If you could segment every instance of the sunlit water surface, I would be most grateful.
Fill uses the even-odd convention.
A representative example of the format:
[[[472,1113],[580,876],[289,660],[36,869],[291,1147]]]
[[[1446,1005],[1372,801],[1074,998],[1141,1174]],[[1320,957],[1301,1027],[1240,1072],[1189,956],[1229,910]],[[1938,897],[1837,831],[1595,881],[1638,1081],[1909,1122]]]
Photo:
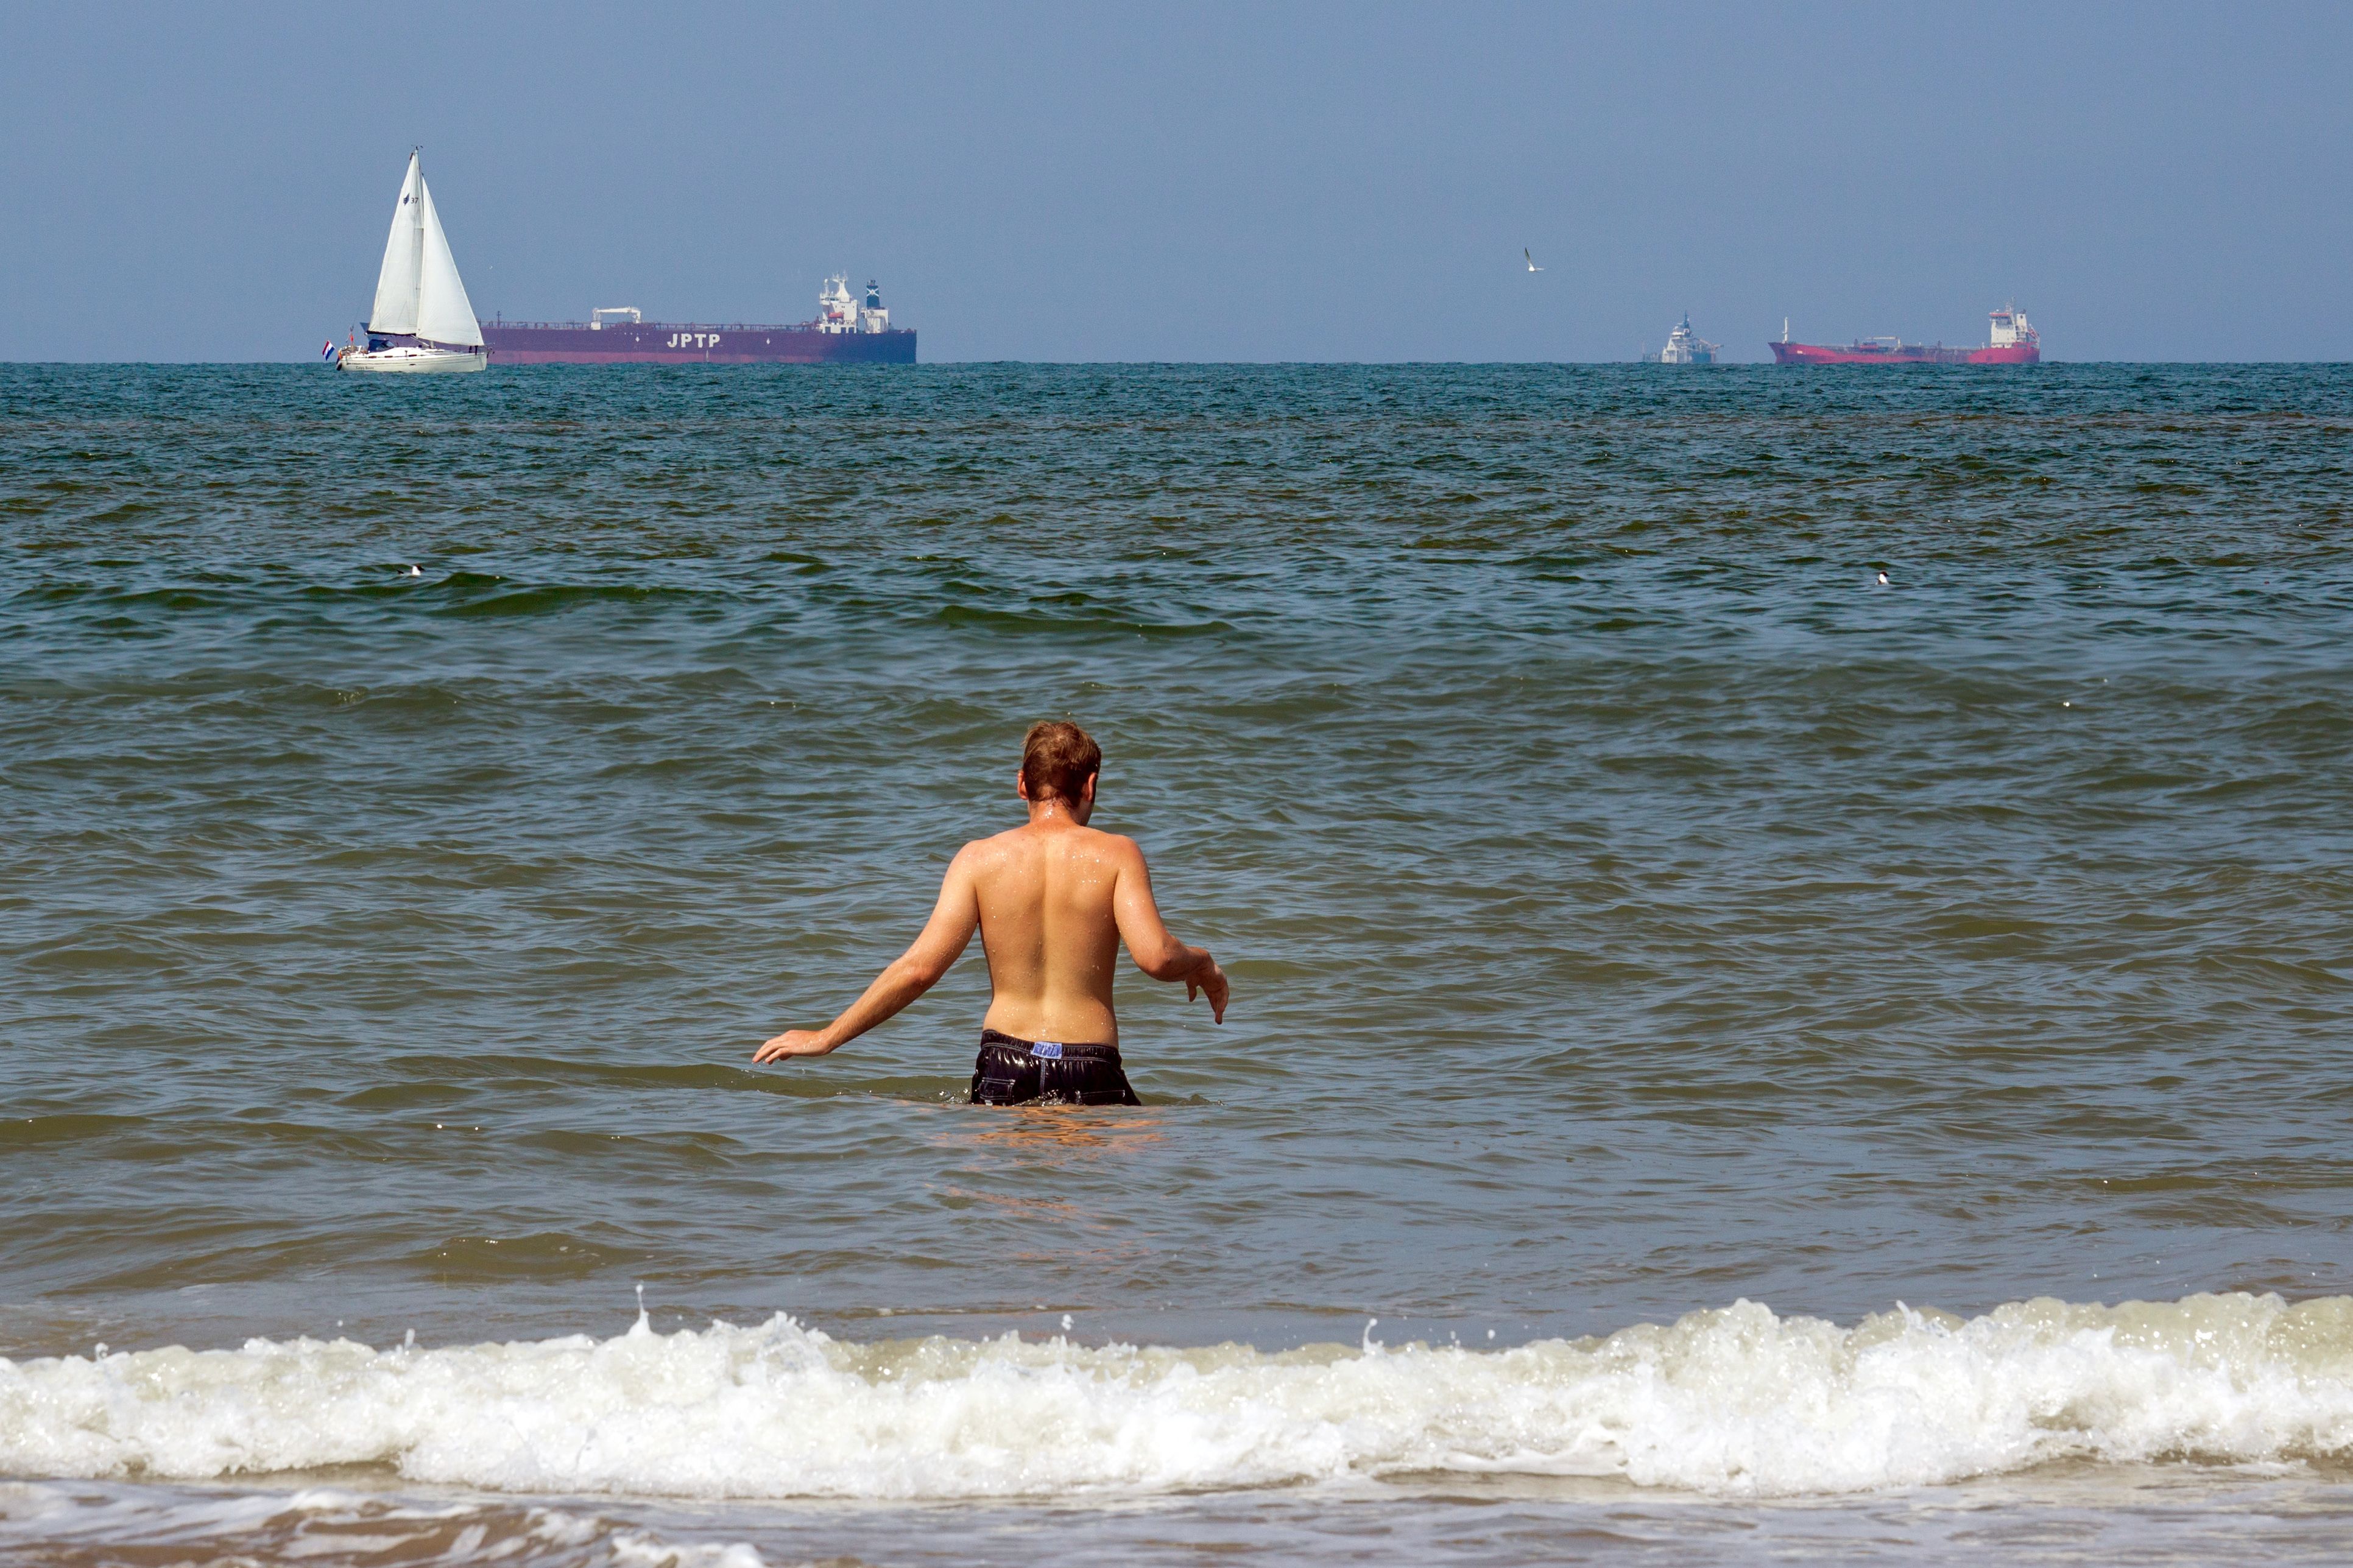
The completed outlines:
[[[0,368],[0,1552],[58,1563],[226,1560],[571,1563],[1428,1561],[2326,1557],[2344,1535],[2353,1443],[2352,655],[2353,373],[2340,367],[2043,367],[2031,374],[1418,367],[923,367],[903,372],[532,370],[373,383],[317,369]],[[1071,715],[1105,744],[1100,823],[1142,841],[1176,930],[1218,952],[1237,988],[1227,1024],[1133,973],[1119,998],[1139,1110],[987,1112],[959,1104],[987,988],[977,953],[900,1021],[825,1060],[754,1069],[761,1037],[831,1016],[916,930],[954,847],[1019,819],[1010,784],[1024,724]]]

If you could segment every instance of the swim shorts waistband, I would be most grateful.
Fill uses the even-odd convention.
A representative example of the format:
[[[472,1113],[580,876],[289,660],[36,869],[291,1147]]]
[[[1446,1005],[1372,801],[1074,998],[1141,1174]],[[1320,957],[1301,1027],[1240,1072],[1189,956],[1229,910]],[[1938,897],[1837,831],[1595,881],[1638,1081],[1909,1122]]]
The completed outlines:
[[[1117,1063],[1121,1058],[1116,1045],[1023,1040],[992,1028],[983,1028],[980,1043],[985,1049],[992,1047],[1043,1060],[1088,1060]]]

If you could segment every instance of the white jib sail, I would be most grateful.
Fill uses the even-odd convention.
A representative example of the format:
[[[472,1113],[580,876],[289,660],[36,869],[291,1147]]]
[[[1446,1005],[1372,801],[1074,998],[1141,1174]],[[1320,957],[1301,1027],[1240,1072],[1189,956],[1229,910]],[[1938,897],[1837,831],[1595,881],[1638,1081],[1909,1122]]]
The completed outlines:
[[[421,225],[423,182],[417,155],[412,152],[395,211],[368,325],[371,333],[412,334],[418,331],[418,299],[423,233]]]
[[[435,205],[420,174],[417,184],[421,237],[416,334],[429,342],[448,345],[480,346],[483,342],[477,319],[459,273]]]

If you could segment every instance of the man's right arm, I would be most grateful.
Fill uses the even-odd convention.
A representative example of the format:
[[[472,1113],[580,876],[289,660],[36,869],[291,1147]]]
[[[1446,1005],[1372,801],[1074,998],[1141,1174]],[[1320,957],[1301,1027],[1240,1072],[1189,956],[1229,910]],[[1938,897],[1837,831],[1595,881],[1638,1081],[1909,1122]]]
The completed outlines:
[[[978,926],[978,905],[972,868],[975,847],[968,845],[951,862],[932,917],[911,947],[881,973],[859,999],[822,1030],[792,1029],[765,1042],[754,1055],[754,1062],[765,1063],[790,1057],[825,1055],[890,1018],[929,990],[957,960]]]
[[[1151,889],[1148,868],[1139,847],[1123,837],[1124,853],[1113,894],[1113,912],[1121,937],[1139,969],[1155,980],[1186,983],[1188,1001],[1206,992],[1216,1021],[1221,1024],[1229,994],[1228,978],[1207,949],[1181,942],[1168,931],[1157,909]]]

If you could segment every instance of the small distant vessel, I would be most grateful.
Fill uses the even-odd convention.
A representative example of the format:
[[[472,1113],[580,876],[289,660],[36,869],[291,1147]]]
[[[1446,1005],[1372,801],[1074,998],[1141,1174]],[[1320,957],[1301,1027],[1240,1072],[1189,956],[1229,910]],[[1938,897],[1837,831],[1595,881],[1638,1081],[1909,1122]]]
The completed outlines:
[[[1778,363],[1788,365],[1913,364],[1968,365],[2031,365],[2039,363],[2039,335],[2014,302],[1989,312],[1989,342],[1979,348],[1948,347],[1943,344],[1905,343],[1899,338],[1883,336],[1858,340],[1844,348],[1791,342],[1786,318],[1782,339],[1769,344]]]
[[[369,320],[366,346],[348,345],[336,354],[338,368],[356,372],[434,373],[480,371],[488,364],[482,336],[421,171],[419,153],[413,150],[398,197]]]
[[[1647,363],[1674,365],[1714,365],[1722,345],[1699,338],[1693,329],[1686,312],[1679,325],[1672,331],[1664,347],[1655,355],[1645,355]]]

